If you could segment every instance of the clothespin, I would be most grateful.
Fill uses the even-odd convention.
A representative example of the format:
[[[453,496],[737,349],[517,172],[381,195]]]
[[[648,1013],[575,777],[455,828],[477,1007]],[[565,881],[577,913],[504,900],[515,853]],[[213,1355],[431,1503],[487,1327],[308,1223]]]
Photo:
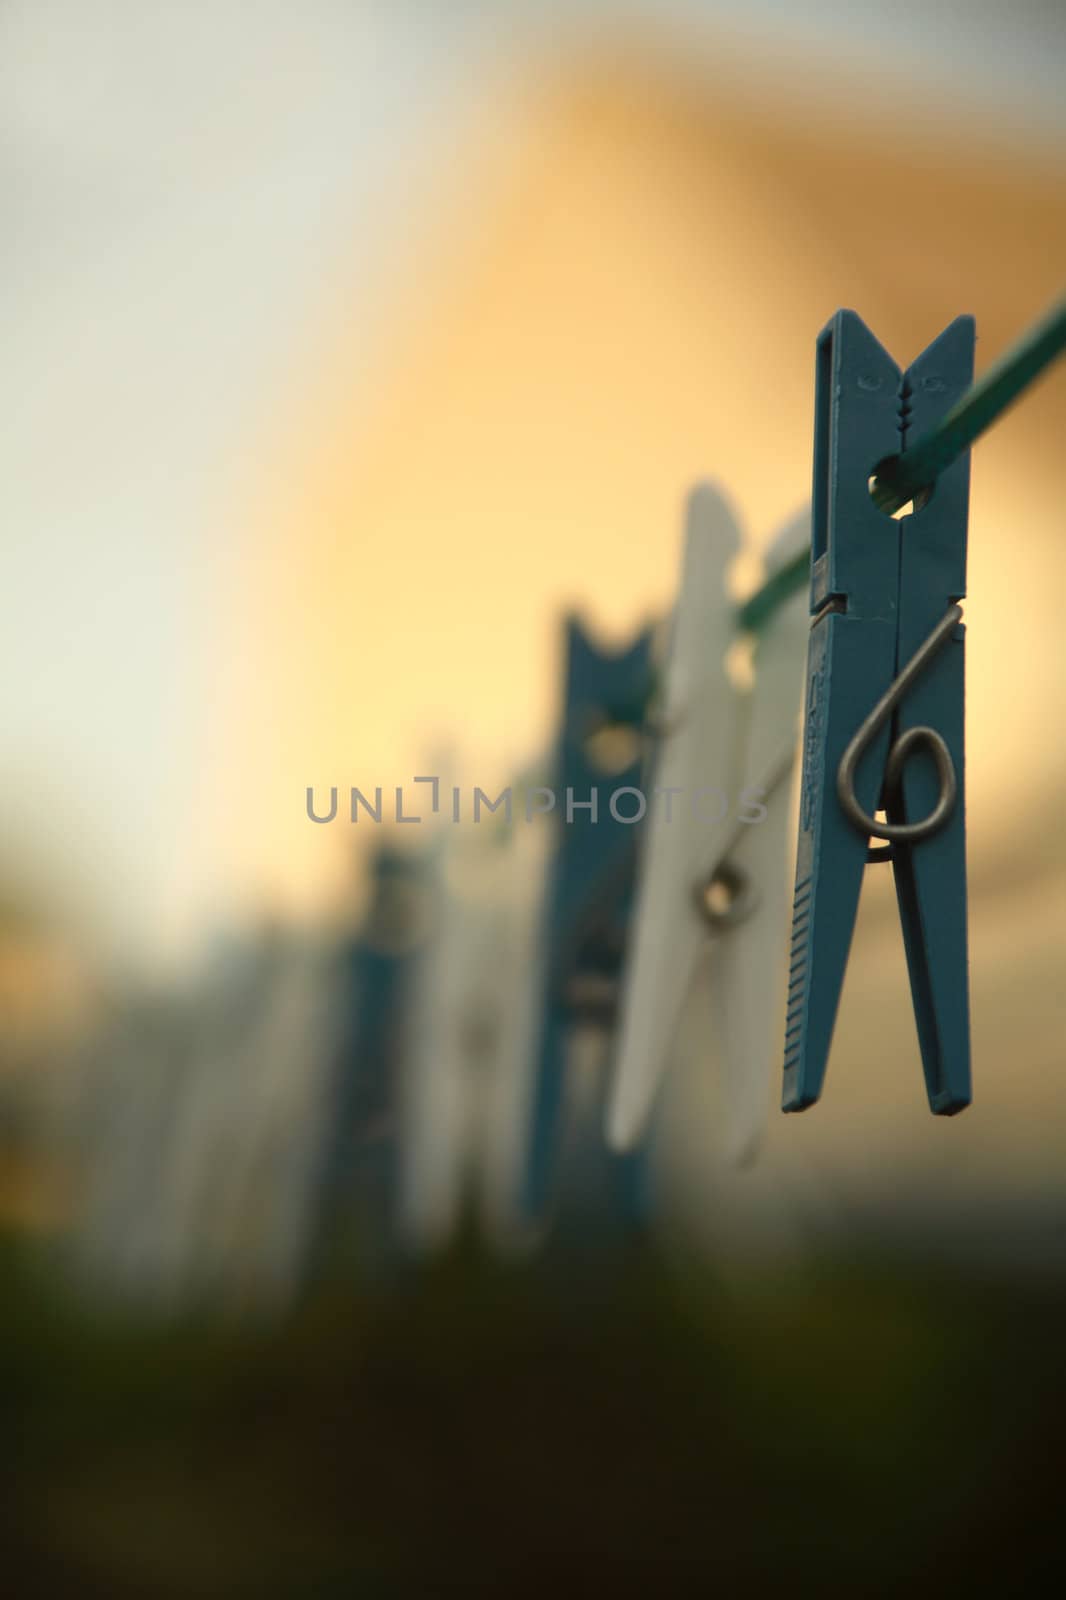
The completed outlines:
[[[971,1099],[967,955],[963,716],[963,632],[958,601],[964,595],[970,458],[962,453],[914,494],[914,513],[897,521],[880,510],[871,496],[871,480],[889,479],[911,440],[930,436],[970,385],[973,370],[974,322],[958,317],[904,373],[853,311],[839,311],[818,338],[809,648],[805,700],[804,751],[785,1045],[783,1109],[798,1112],[820,1097],[866,861],[892,862],[930,1109],[937,1114],[955,1114]]]
[[[444,823],[434,857],[433,926],[416,974],[409,1045],[401,1066],[400,1227],[406,1242],[419,1251],[438,1247],[456,1231],[464,1208],[474,1204],[485,1177],[487,1124],[510,1036],[503,1008],[517,1004],[518,958],[512,882],[516,835],[493,830],[466,836]]]
[[[708,485],[696,489],[689,500],[682,571],[666,669],[662,724],[648,827],[644,836],[608,1123],[608,1139],[618,1148],[628,1148],[645,1128],[655,1095],[669,1064],[683,1009],[709,945],[707,1012],[725,1070],[732,1154],[740,1160],[752,1154],[764,1120],[771,1062],[779,1035],[775,1001],[782,993],[790,877],[787,848],[790,784],[797,746],[800,668],[808,623],[802,596],[777,608],[755,636],[750,689],[736,684],[726,657],[742,633],[726,578],[743,540],[733,512],[718,490]],[[809,543],[809,517],[805,513],[791,520],[773,543],[768,560],[771,577]]]
[[[495,1008],[493,1050],[480,1081],[472,1137],[476,1212],[488,1243],[505,1253],[526,1248],[530,1242],[529,1218],[521,1209],[529,1152],[529,1110],[543,1022],[543,997],[545,964],[544,927],[550,846],[546,828],[527,826],[521,817],[510,827],[492,830],[499,875],[491,948],[483,963],[478,980],[491,988]],[[547,764],[537,763],[537,776]]]
[[[554,774],[552,819],[556,832],[543,913],[541,990],[528,1138],[522,1172],[520,1210],[527,1220],[540,1220],[547,1206],[562,1130],[568,1059],[575,1025],[582,1022],[607,1027],[612,1024],[635,872],[635,822],[621,820],[639,809],[620,790],[638,791],[642,771],[640,734],[650,690],[652,629],[644,629],[627,648],[616,654],[599,651],[576,618],[567,619],[564,700]],[[610,1159],[619,1184],[623,1210],[635,1215],[642,1209],[644,1176],[639,1156]]]
[[[168,1301],[285,1296],[300,1273],[306,1240],[307,1156],[321,1098],[320,1070],[330,1045],[333,1015],[316,944],[273,927],[253,935],[216,940],[202,975],[190,990],[149,1004],[127,1003],[93,1046],[103,1078],[95,1077],[103,1141],[89,1165],[86,1203],[80,1222],[86,1267],[94,1276],[116,1280],[124,1289]]]
[[[409,1003],[417,960],[427,936],[431,906],[425,859],[384,846],[378,848],[370,861],[371,897],[361,928],[343,951],[344,1016],[335,1066],[328,1089],[329,1102],[317,1174],[319,1240],[330,1237],[352,1214],[370,1225],[366,1233],[378,1243],[386,1236],[394,1210],[400,1065],[410,1037]]]

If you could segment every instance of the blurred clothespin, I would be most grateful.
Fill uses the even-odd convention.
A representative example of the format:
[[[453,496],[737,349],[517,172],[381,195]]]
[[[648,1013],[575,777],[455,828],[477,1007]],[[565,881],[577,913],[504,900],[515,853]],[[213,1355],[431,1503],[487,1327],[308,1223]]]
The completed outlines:
[[[382,845],[370,859],[371,897],[362,925],[343,951],[341,1042],[328,1090],[323,1142],[317,1166],[318,1244],[360,1223],[376,1251],[389,1233],[395,1210],[399,1080],[402,1059],[410,1041],[409,1005],[417,959],[427,940],[433,906],[425,858]]]
[[[733,513],[717,489],[701,485],[689,499],[682,574],[672,628],[661,713],[661,732],[624,984],[617,1060],[607,1126],[612,1145],[627,1149],[641,1135],[672,1054],[684,1005],[709,944],[707,1018],[724,1064],[729,1115],[728,1147],[736,1158],[750,1157],[761,1131],[779,1025],[790,878],[787,843],[790,787],[797,745],[801,668],[808,621],[802,596],[794,597],[763,618],[754,637],[750,687],[735,680],[728,656],[743,634],[726,579],[743,540]],[[767,556],[771,578],[809,544],[809,518],[805,512],[784,527]]]
[[[527,1222],[544,1218],[564,1129],[569,1055],[580,1023],[605,1031],[613,1025],[634,881],[637,827],[641,810],[642,729],[651,683],[652,629],[646,629],[621,653],[604,653],[597,648],[574,617],[567,621],[564,702],[551,790],[539,790],[556,831],[543,912],[538,1036],[533,1047],[533,1085],[528,1140],[522,1164],[520,1209]],[[641,1156],[615,1157],[603,1153],[622,1213],[635,1218],[642,1212],[645,1176]]]
[[[401,1071],[400,1227],[406,1244],[418,1251],[439,1247],[455,1234],[466,1212],[474,1210],[486,1180],[490,1120],[512,1036],[505,1011],[518,1005],[520,946],[514,878],[517,837],[512,829],[464,833],[444,822],[440,828],[433,869],[433,926],[418,965],[411,1005],[411,1032]]]
[[[819,1099],[867,860],[892,861],[929,1104],[934,1114],[954,1114],[970,1102],[965,831],[963,796],[963,632],[958,601],[965,592],[970,457],[961,453],[914,495],[913,514],[894,521],[872,499],[878,477],[887,480],[912,438],[929,436],[972,382],[974,320],[958,317],[903,374],[854,312],[839,311],[818,340],[809,650],[806,683],[804,749],[785,1048],[783,1108],[798,1112]]]

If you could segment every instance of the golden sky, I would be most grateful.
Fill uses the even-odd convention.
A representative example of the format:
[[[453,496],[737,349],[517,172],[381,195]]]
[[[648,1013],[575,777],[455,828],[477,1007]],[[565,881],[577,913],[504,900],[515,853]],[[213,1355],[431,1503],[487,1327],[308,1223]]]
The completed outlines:
[[[245,575],[244,647],[219,695],[220,745],[233,765],[220,838],[251,898],[309,909],[336,886],[347,825],[314,830],[303,816],[304,785],[400,783],[450,747],[465,783],[502,781],[545,743],[556,695],[558,615],[574,605],[615,638],[668,607],[676,579],[683,494],[701,476],[722,481],[759,544],[809,495],[814,337],[838,305],[855,307],[903,365],[962,310],[977,316],[979,371],[1057,296],[1066,259],[1066,193],[1058,167],[1024,149],[965,148],[966,128],[920,144],[885,117],[791,115],[779,102],[732,99],[726,85],[594,56],[490,102],[476,123],[468,163],[444,178],[430,217],[413,229],[371,356],[330,313],[260,499],[254,503],[256,571]],[[1055,374],[980,444],[974,461],[968,598],[970,809],[974,848],[1014,830],[1022,805],[1043,807],[1064,781],[1063,743],[1042,737],[1063,681],[1057,596],[1066,568],[1057,475],[1066,383]]]

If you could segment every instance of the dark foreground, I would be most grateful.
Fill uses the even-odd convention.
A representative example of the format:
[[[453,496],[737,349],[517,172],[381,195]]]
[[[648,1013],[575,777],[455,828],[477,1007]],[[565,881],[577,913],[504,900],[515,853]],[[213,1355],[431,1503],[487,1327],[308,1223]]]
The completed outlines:
[[[380,1274],[366,1285],[338,1275],[272,1326],[199,1317],[176,1326],[84,1309],[40,1257],[9,1244],[0,1267],[0,1417],[7,1482],[2,1511],[4,1593],[117,1597],[487,1595],[989,1592],[1066,1570],[1063,1461],[1066,1456],[1066,1297],[1058,1286],[911,1269],[889,1261],[834,1259],[792,1276],[723,1285],[708,1265],[668,1266],[644,1249],[502,1269],[465,1250],[428,1270]]]

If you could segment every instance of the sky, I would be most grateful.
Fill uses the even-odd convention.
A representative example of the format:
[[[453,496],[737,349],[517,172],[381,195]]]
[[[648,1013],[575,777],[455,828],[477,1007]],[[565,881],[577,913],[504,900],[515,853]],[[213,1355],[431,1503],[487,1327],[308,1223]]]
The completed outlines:
[[[438,5],[302,3],[118,4],[111,0],[11,0],[0,12],[0,182],[8,221],[0,325],[4,351],[0,471],[5,485],[5,573],[0,614],[0,821],[5,892],[54,905],[121,959],[142,959],[187,943],[230,912],[204,781],[233,727],[209,712],[240,670],[246,594],[257,583],[258,526],[247,507],[292,490],[273,476],[305,393],[317,404],[323,345],[344,345],[350,389],[371,403],[397,332],[390,322],[398,271],[444,216],[481,227],[465,172],[472,141],[493,142],[486,108],[521,99],[529,62],[602,54],[630,29],[650,57],[662,52],[693,78],[713,69],[770,114],[830,116],[858,103],[873,123],[900,114],[908,135],[953,141],[994,125],[1000,142],[1062,155],[1066,112],[1061,93],[1066,17],[1061,7],[876,5],[688,4]]]

